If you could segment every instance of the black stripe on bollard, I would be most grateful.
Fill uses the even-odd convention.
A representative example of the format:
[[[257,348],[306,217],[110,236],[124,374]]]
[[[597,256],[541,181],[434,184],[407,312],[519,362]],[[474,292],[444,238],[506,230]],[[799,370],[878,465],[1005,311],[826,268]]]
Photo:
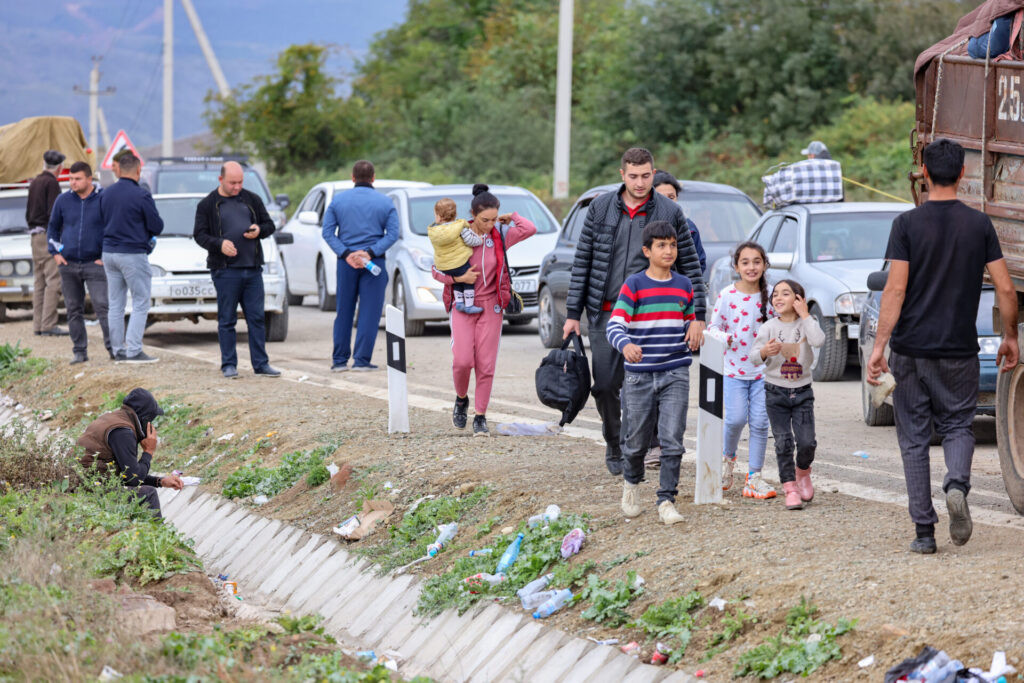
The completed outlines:
[[[394,334],[390,332],[386,332],[387,366],[406,374],[405,342],[405,338]]]
[[[701,363],[699,374],[699,386],[698,390],[699,408],[720,419],[723,419],[723,375],[711,369],[705,365]],[[713,386],[713,398],[709,401],[708,390],[709,383]]]

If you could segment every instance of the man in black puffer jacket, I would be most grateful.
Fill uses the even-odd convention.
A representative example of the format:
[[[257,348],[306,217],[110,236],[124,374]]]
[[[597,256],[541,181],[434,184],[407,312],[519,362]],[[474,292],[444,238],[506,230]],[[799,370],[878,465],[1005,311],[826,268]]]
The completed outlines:
[[[675,270],[689,278],[693,286],[696,321],[690,325],[686,340],[694,351],[702,345],[706,304],[706,289],[697,252],[682,211],[678,204],[653,191],[654,164],[651,152],[642,148],[631,148],[623,154],[620,172],[624,183],[619,190],[597,197],[590,204],[575,254],[567,300],[567,317],[562,336],[580,332],[579,320],[585,309],[587,313],[593,373],[592,393],[601,418],[606,447],[606,464],[612,475],[622,475],[620,434],[621,420],[620,392],[624,377],[623,356],[607,341],[605,329],[612,309],[625,278],[648,267],[648,259],[643,255],[641,234],[645,225],[651,221],[662,220],[670,222],[677,232],[678,255]]]

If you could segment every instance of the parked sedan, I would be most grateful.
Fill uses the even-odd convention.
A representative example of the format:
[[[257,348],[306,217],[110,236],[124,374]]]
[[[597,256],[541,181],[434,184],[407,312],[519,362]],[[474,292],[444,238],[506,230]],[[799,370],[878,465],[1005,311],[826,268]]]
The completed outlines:
[[[18,308],[31,309],[34,286],[33,264],[30,239],[25,217],[27,197],[27,189],[20,187],[0,188],[0,322],[6,321],[8,309]]]
[[[814,381],[833,381],[842,377],[849,357],[857,358],[856,344],[860,333],[860,314],[867,296],[866,280],[869,274],[881,269],[893,219],[913,206],[907,203],[844,203],[791,205],[765,214],[751,232],[748,238],[761,244],[767,253],[770,266],[766,274],[770,288],[781,279],[793,279],[805,288],[810,311],[817,319],[827,339],[818,353],[813,372]],[[711,269],[709,292],[712,298],[738,277],[728,256],[718,260]]]
[[[708,269],[717,258],[728,254],[731,247],[741,241],[760,216],[760,211],[754,202],[737,188],[723,184],[684,180],[679,201],[686,215],[697,225],[706,254]],[[574,252],[589,205],[599,195],[619,189],[620,184],[610,184],[592,188],[580,195],[565,219],[553,251],[544,258],[539,279],[539,299],[538,330],[543,344],[550,349],[561,345],[561,336],[566,314],[566,301]],[[580,325],[586,325],[585,316]]]

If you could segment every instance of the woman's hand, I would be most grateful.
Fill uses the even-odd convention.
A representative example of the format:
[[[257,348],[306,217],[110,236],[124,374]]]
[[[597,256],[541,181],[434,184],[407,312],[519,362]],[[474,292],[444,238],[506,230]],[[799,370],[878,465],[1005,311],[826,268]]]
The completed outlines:
[[[513,223],[513,213],[508,213],[497,216],[499,222],[508,224]]]
[[[476,266],[473,266],[463,274],[459,276],[453,276],[453,279],[457,282],[468,284],[473,284],[478,279],[479,273],[476,268]]]

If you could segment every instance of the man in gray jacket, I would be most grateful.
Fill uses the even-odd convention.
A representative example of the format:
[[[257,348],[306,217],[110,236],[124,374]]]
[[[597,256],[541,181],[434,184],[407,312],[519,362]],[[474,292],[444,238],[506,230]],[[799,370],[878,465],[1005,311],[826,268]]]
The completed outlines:
[[[693,286],[696,321],[690,325],[686,339],[694,351],[702,345],[706,304],[706,288],[697,252],[681,208],[673,201],[652,190],[655,168],[652,154],[644,148],[631,148],[623,154],[620,172],[623,182],[619,190],[595,198],[590,204],[574,257],[567,303],[567,318],[563,331],[563,339],[573,332],[580,334],[580,317],[586,309],[592,362],[592,393],[602,421],[602,429],[606,444],[606,464],[612,475],[622,475],[620,431],[621,419],[620,393],[624,377],[623,357],[607,340],[606,326],[622,285],[627,277],[648,267],[648,259],[643,255],[641,234],[645,225],[651,221],[662,220],[670,222],[677,232],[678,255],[675,270],[689,278]]]

